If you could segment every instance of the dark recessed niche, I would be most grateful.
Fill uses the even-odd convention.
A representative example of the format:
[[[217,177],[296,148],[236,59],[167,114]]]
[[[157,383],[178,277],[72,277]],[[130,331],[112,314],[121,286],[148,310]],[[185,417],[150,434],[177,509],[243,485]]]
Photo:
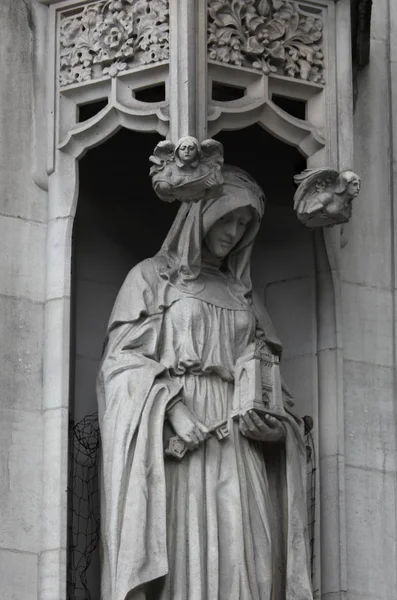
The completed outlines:
[[[221,84],[213,81],[212,88],[212,100],[224,102],[229,101],[236,100],[244,97],[246,89],[239,87],[226,84]]]
[[[224,145],[224,156],[226,164],[235,165],[249,172],[263,189],[267,199],[267,206],[278,207],[285,205],[292,209],[292,201],[296,188],[293,177],[306,168],[306,160],[297,149],[274,137],[259,125],[257,124],[240,130],[230,131],[222,131],[214,137]]]
[[[283,110],[292,116],[304,120],[306,119],[306,101],[298,100],[276,95],[272,95],[272,101]]]
[[[135,98],[139,101],[144,102],[151,103],[155,103],[165,101],[166,95],[165,84],[159,84],[154,86],[138,89],[134,91]]]
[[[80,105],[78,108],[78,122],[82,122],[85,121],[99,113],[101,110],[107,106],[108,102],[106,99],[98,100],[98,101]]]

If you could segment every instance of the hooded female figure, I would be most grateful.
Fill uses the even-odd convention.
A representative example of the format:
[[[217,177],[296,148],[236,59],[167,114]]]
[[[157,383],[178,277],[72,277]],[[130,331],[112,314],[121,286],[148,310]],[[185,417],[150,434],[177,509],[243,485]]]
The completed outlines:
[[[226,167],[223,174],[225,182],[222,197],[182,205],[159,254],[133,267],[119,293],[109,323],[98,381],[98,397],[102,447],[102,600],[312,600],[307,543],[305,492],[306,454],[299,428],[292,417],[282,423],[271,417],[266,420],[253,413],[234,421],[230,418],[234,389],[234,366],[250,345],[259,337],[273,354],[280,354],[282,349],[265,310],[253,298],[250,274],[250,255],[264,210],[263,192],[249,175],[237,168]],[[180,437],[191,450],[180,462],[164,455],[164,433],[167,428]],[[210,433],[212,426],[226,420],[231,434],[222,442]]]

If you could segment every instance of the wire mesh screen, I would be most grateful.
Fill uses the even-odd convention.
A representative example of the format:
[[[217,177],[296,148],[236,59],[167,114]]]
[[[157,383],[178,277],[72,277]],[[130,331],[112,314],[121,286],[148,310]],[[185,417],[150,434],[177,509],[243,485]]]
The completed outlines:
[[[307,515],[310,550],[311,572],[312,583],[314,581],[315,555],[315,534],[316,512],[316,478],[317,472],[315,446],[311,430],[305,419],[305,441],[307,456]]]
[[[69,501],[68,546],[68,559],[67,588],[68,600],[96,600],[96,593],[93,597],[93,587],[99,590],[99,568],[93,560],[98,553],[100,518],[98,464],[99,458],[100,438],[97,414],[90,414],[76,424],[71,420],[69,426],[69,483],[68,491]],[[96,580],[96,586],[90,583]]]

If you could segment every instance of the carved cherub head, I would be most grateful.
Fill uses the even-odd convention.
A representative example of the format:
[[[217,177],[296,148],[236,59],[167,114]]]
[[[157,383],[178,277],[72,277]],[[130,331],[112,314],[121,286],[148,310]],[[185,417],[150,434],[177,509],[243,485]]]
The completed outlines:
[[[361,179],[357,174],[352,171],[343,171],[338,177],[336,183],[335,189],[335,193],[339,195],[344,195],[351,201],[359,195],[361,184]]]
[[[180,139],[175,149],[175,159],[176,163],[179,167],[188,166],[196,166],[200,158],[200,147],[199,143],[197,139],[191,136],[186,136]]]

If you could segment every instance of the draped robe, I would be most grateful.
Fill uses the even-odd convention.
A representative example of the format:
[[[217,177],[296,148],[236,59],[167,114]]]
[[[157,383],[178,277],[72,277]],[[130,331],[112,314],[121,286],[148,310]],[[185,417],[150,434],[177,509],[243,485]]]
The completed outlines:
[[[161,275],[155,258],[142,262],[131,271],[120,291],[110,320],[98,382],[99,413],[102,443],[102,600],[127,600],[139,591],[148,600],[312,600],[307,539],[305,483],[306,473],[306,453],[298,425],[292,417],[285,423],[286,441],[275,448],[246,438],[239,432],[237,424],[229,419],[230,437],[221,443],[213,437],[178,462],[164,456],[163,440],[167,409],[179,396],[208,427],[219,419],[228,418],[233,392],[233,366],[246,347],[259,334],[273,351],[281,348],[264,309],[253,302],[243,302],[228,286],[227,278],[223,281],[203,269],[197,282],[202,284],[200,294],[182,290]]]

